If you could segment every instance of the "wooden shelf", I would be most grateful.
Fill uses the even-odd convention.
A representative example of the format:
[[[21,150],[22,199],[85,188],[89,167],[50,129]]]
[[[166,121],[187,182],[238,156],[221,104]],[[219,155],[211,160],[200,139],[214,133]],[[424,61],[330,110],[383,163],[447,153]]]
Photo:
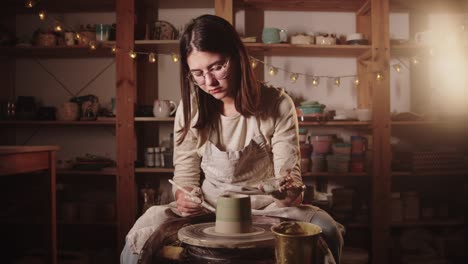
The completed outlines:
[[[454,120],[431,120],[411,121],[391,121],[391,125],[394,126],[437,126],[456,127],[467,127],[468,125],[466,121],[466,119],[462,120],[456,119],[452,119]]]
[[[436,227],[455,226],[464,225],[465,223],[466,222],[462,219],[440,219],[442,220],[436,219],[438,220],[423,220],[413,221],[395,222],[391,222],[391,226],[394,227]]]
[[[299,121],[299,125],[302,126],[364,126],[369,127],[371,124],[371,122],[355,121],[319,121]],[[299,117],[298,119],[300,120],[301,118]]]
[[[135,117],[135,122],[172,122],[176,119],[173,117]]]
[[[95,50],[91,50],[87,47],[72,46],[72,47],[65,46],[51,47],[40,47],[33,46],[29,47],[4,47],[0,48],[0,56],[5,57],[33,58],[41,57],[54,58],[70,58],[93,57],[114,57],[114,54],[112,54],[111,49],[107,47],[100,47]]]
[[[297,11],[317,11],[346,12],[357,12],[368,1],[362,0],[351,0],[329,1],[278,1],[256,0],[244,0],[242,1],[237,1],[236,4],[238,8],[248,8],[248,7],[265,10]]]
[[[369,45],[306,45],[284,44],[275,44],[253,43],[244,43],[250,54],[255,55],[261,55],[270,56],[274,55],[295,56],[311,56],[311,55],[323,57],[357,57],[371,50]]]
[[[425,45],[410,43],[406,44],[402,44],[392,45],[391,48],[391,55],[394,56],[398,56],[407,57],[411,56],[420,55],[424,52],[429,52],[429,46]]]
[[[135,168],[135,172],[138,173],[172,173],[174,172],[174,168],[149,168],[144,167],[140,168]]]
[[[467,175],[468,177],[468,168],[467,170],[447,171],[448,170],[442,171],[438,171],[418,172],[412,172],[408,171],[396,172],[392,172],[392,176],[394,177],[413,176],[419,177],[424,176],[460,176]]]
[[[39,7],[40,8],[46,10],[50,13],[57,12],[71,12],[75,13],[80,12],[115,12],[116,0],[101,0],[97,1],[89,0],[70,0],[64,1],[52,0],[48,0],[34,1],[38,4],[36,9],[36,5],[33,9],[25,8],[24,1],[7,0],[5,4],[7,9],[3,11],[22,13],[31,13],[36,14]]]
[[[5,125],[43,125],[54,126],[75,125],[115,125],[116,123],[115,119],[111,119],[110,120],[106,120],[84,121],[55,121],[57,120],[51,121],[42,121],[38,120],[24,121],[20,120],[0,121],[0,126]]]
[[[104,169],[97,171],[74,170],[72,169],[57,169],[57,174],[60,175],[117,175],[117,169],[115,168],[104,168]]]
[[[302,177],[368,177],[368,175],[366,172],[358,173],[354,172],[342,173],[322,172],[305,172],[307,173],[302,173]]]
[[[159,53],[166,54],[171,54],[173,53],[178,54],[179,52],[179,40],[135,40],[135,46],[137,51],[146,51],[150,52],[154,51],[155,47]]]
[[[57,224],[65,226],[71,225],[69,226],[81,225],[88,226],[92,225],[103,226],[117,226],[117,222],[98,222],[100,221],[92,222],[73,221],[70,221],[58,220]]]

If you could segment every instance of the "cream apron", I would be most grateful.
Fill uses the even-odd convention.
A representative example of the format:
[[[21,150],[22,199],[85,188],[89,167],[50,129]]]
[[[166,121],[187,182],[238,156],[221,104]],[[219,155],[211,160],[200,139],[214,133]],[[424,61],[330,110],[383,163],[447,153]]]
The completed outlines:
[[[270,177],[274,177],[274,170],[272,158],[264,136],[261,133],[258,120],[254,117],[255,131],[249,144],[239,151],[222,151],[212,142],[214,135],[210,130],[202,158],[201,167],[205,175],[205,179],[202,185],[202,189],[205,201],[216,207],[216,199],[221,195],[228,193],[235,193],[241,191],[243,187],[256,187],[263,180]],[[304,206],[280,208],[277,207],[271,195],[251,195],[252,213],[256,215],[276,216],[285,217],[301,221],[310,221],[318,207]]]

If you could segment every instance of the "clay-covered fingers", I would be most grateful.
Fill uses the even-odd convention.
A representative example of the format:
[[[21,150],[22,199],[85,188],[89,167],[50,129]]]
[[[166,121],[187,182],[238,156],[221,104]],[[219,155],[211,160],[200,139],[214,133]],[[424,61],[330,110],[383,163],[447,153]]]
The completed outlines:
[[[200,206],[201,202],[202,202],[200,198],[198,197],[183,193],[181,193],[177,195],[176,205],[177,203],[177,210],[182,213],[189,215],[198,213],[202,211],[203,209],[204,208]]]

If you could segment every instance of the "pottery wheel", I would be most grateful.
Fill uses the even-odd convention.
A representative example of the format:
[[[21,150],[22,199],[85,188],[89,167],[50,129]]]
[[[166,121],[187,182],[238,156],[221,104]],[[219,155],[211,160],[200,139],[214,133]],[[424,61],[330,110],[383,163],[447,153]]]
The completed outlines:
[[[204,223],[192,225],[181,228],[178,232],[178,239],[184,243],[195,246],[213,248],[243,248],[266,247],[270,247],[274,245],[274,236],[270,229],[271,225],[267,224],[253,224],[251,233],[227,234],[219,233],[214,230],[215,222],[210,223]]]

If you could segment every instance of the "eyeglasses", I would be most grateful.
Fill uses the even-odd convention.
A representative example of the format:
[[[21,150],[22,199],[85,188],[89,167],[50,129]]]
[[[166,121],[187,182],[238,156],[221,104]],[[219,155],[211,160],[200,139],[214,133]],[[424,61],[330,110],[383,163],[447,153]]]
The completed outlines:
[[[222,80],[227,78],[228,74],[228,70],[229,60],[228,60],[223,64],[218,64],[214,65],[205,73],[201,70],[196,70],[190,71],[189,77],[191,77],[194,82],[199,85],[203,85],[205,84],[206,76],[208,75],[215,78],[217,80]]]

